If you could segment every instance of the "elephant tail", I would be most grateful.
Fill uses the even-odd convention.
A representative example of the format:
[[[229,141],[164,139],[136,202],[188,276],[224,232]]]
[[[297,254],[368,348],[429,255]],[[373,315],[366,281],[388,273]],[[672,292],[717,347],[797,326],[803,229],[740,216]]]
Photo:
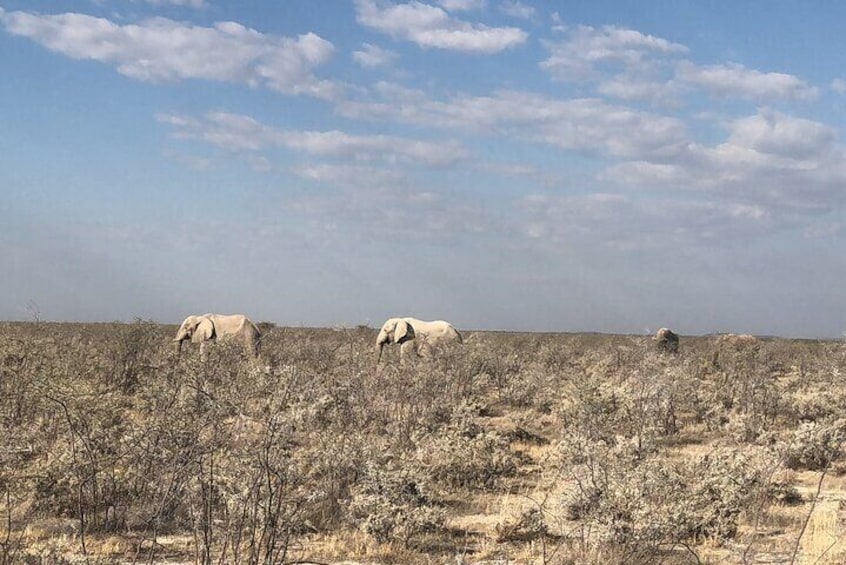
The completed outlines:
[[[457,339],[458,343],[462,344],[464,343],[464,339],[462,335],[457,329],[453,328],[455,332]]]

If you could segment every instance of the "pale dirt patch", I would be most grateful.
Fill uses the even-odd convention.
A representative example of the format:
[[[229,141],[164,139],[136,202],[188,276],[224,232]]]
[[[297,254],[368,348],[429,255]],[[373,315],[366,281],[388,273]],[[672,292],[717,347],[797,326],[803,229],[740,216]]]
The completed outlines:
[[[846,500],[846,491],[844,487],[845,477],[826,477],[822,484],[822,488],[812,512],[807,520],[807,526],[799,541],[800,553],[800,563],[827,565],[846,564],[846,539],[844,539],[844,514],[843,507]],[[819,473],[804,473],[804,484],[798,489],[808,502],[803,505],[803,521],[810,510],[811,502],[816,492],[815,481],[819,480]],[[814,482],[807,486],[808,479]]]

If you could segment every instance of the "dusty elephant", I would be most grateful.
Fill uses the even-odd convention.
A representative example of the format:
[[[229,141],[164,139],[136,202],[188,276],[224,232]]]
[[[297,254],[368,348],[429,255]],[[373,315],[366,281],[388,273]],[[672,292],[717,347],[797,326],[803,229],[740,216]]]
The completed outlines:
[[[663,350],[674,353],[677,353],[679,348],[679,336],[668,328],[661,328],[656,333],[653,339],[658,347]]]
[[[448,322],[440,320],[428,322],[408,317],[403,318],[390,318],[383,325],[377,337],[377,364],[381,359],[383,349],[386,344],[400,344],[400,359],[404,361],[411,352],[420,355],[423,350],[430,350],[437,345],[452,342],[463,343],[462,336],[454,326]]]
[[[188,316],[181,324],[174,339],[178,354],[181,350],[183,342],[190,339],[192,343],[199,343],[201,356],[205,351],[206,343],[220,339],[236,339],[241,340],[248,351],[254,358],[259,353],[261,338],[261,333],[257,326],[248,318],[242,314],[230,315],[207,314]]]

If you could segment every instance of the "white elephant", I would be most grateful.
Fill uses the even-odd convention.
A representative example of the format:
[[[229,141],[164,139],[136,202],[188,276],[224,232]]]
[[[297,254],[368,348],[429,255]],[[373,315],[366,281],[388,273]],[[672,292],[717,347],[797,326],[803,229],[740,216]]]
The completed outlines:
[[[259,352],[261,337],[261,333],[257,326],[248,318],[242,314],[230,315],[206,314],[188,316],[182,323],[174,339],[177,344],[177,353],[180,352],[183,342],[190,339],[192,343],[200,343],[200,354],[204,354],[206,344],[212,341],[220,339],[238,339],[242,341],[250,354],[255,357]]]
[[[659,348],[673,353],[677,353],[679,348],[679,336],[668,328],[662,328],[658,330],[653,338]]]
[[[383,349],[386,344],[400,344],[400,356],[402,361],[412,352],[418,355],[424,350],[430,351],[435,345],[452,342],[463,343],[462,336],[454,326],[448,322],[440,320],[428,322],[408,317],[402,318],[390,318],[383,325],[377,337],[376,345],[378,354],[377,364],[381,359]]]

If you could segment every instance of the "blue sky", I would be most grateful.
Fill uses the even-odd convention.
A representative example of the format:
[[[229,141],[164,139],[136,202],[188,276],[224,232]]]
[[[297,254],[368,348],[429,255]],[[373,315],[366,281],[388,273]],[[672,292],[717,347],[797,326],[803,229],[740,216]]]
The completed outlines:
[[[844,257],[846,59],[846,3],[783,1],[532,2],[513,0],[288,0],[270,3],[202,0],[0,1],[0,257],[0,319],[91,321],[146,319],[176,323],[189,313],[238,312],[284,325],[377,325],[393,314],[448,319],[461,328],[552,331],[651,332],[666,325],[685,335],[728,331],[808,337],[839,337],[846,328],[846,261]]]

